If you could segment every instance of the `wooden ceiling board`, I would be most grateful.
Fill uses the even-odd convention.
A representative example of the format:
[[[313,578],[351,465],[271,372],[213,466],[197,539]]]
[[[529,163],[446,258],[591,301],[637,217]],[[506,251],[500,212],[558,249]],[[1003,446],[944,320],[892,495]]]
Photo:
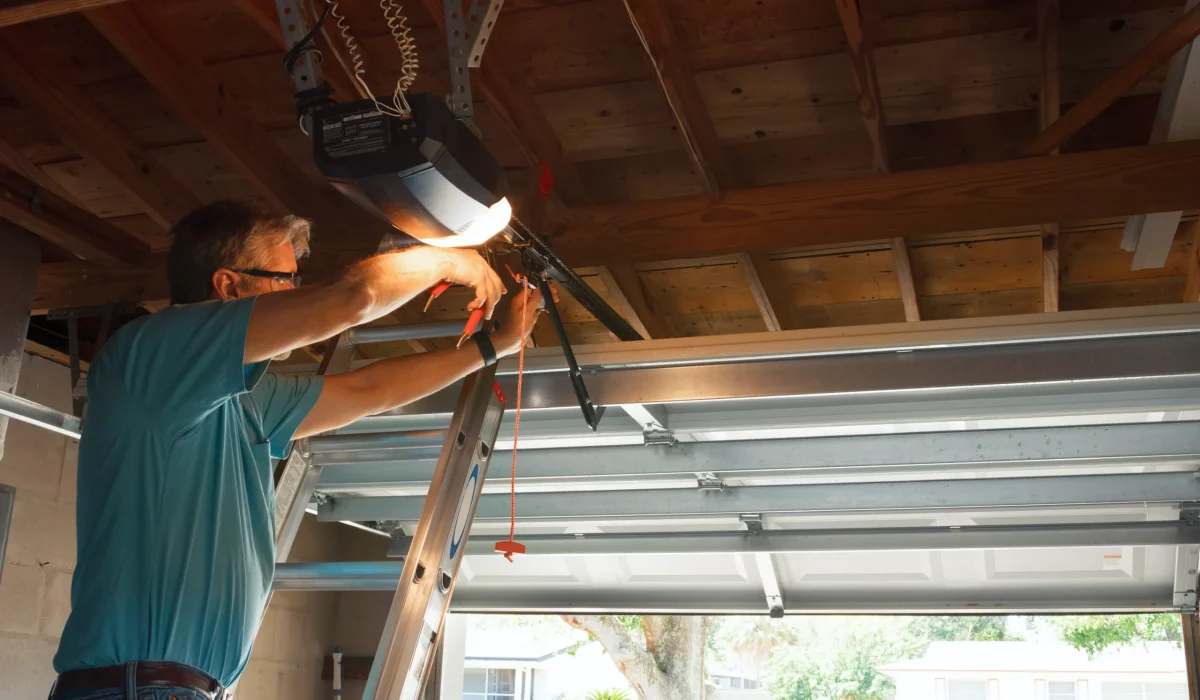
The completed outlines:
[[[1041,289],[1036,287],[1029,289],[1019,289],[961,294],[937,295],[918,298],[922,320],[936,320],[960,318],[970,318],[1035,313],[1041,312]]]
[[[642,80],[634,82],[573,90],[565,92],[537,95],[535,99],[557,134],[565,150],[575,162],[678,150],[680,142],[663,93],[656,81]]]
[[[137,237],[150,246],[151,250],[158,251],[168,249],[170,242],[167,233],[159,224],[143,214],[134,214],[134,215],[106,218],[107,222]]]
[[[1164,267],[1135,270],[1131,269],[1133,254],[1119,248],[1123,232],[1122,228],[1113,228],[1099,231],[1061,233],[1059,239],[1060,271],[1060,284],[1064,286],[1185,276],[1193,243],[1186,234],[1191,222],[1181,224],[1174,239]]]
[[[903,305],[900,298],[871,301],[794,307],[788,314],[795,329],[820,328],[904,322],[905,319]]]
[[[735,262],[691,267],[683,267],[666,270],[639,271],[639,275],[651,306],[659,314],[664,317],[751,312],[755,315],[759,314],[753,295],[746,283],[744,273]]]
[[[587,86],[603,85],[653,78],[652,67],[621,0],[586,0],[579,2],[549,7],[530,12],[512,13],[507,3],[495,27],[491,49],[502,52],[507,67],[515,74],[524,77],[532,94],[562,91]],[[482,60],[488,61],[487,52]]]
[[[1041,282],[1041,243],[1038,237],[1025,237],[957,244],[913,247],[910,251],[915,285],[918,296],[958,295],[1023,288],[1036,288]]]
[[[189,51],[206,64],[249,56],[278,53],[278,47],[270,36],[230,0],[171,0],[167,2],[141,3],[149,15],[153,17],[157,25],[162,27],[179,41],[186,41]],[[317,6],[323,8],[324,3],[317,2]]]
[[[772,277],[780,288],[787,291],[790,306],[795,308],[816,305],[856,303],[900,298],[900,290],[890,250],[877,250],[868,252],[848,255],[832,255],[775,259],[760,274]],[[903,320],[903,308],[899,319]]]
[[[127,78],[84,85],[79,89],[89,98],[108,116],[142,146],[149,149],[202,141],[203,137],[195,127],[177,115],[155,89],[139,75]]]
[[[597,204],[651,199],[696,194],[705,191],[704,181],[695,171],[692,162],[682,150],[583,162],[578,169]]]
[[[748,188],[822,179],[833,179],[866,175],[874,172],[872,144],[865,130],[859,129],[814,136],[804,136],[787,139],[756,139],[752,142],[726,145],[726,152],[738,187]]]
[[[692,314],[668,316],[666,320],[671,332],[671,337],[696,337],[703,336],[761,332],[767,330],[759,311],[756,309],[752,311],[719,312],[706,314]]]
[[[1159,277],[1161,278],[1131,280],[1075,285],[1064,285],[1060,287],[1060,309],[1064,311],[1153,305],[1179,303],[1184,295],[1185,277]]]

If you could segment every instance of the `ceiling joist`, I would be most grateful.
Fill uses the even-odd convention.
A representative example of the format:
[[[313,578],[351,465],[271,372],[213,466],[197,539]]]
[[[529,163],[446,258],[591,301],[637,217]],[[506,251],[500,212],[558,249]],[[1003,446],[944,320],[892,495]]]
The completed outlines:
[[[678,39],[663,0],[624,0],[624,4],[639,38],[647,54],[665,97],[674,122],[690,159],[704,180],[709,191],[714,192],[731,189],[734,185],[733,176],[722,145],[704,100],[695,82],[686,49]]]
[[[1061,102],[1060,35],[1060,13],[1059,0],[1038,0],[1038,30],[1041,70],[1039,109],[1039,125],[1043,132],[1059,119]],[[1057,312],[1059,308],[1059,227],[1057,223],[1045,223],[1042,227],[1041,277],[1042,299],[1042,311],[1047,312]],[[1059,153],[1057,148],[1050,155]]]
[[[143,241],[111,225],[56,194],[6,168],[0,168],[0,217],[13,223],[83,259],[99,264],[126,268],[142,264],[150,249]]]
[[[45,117],[68,146],[112,175],[114,180],[150,218],[166,229],[201,204],[200,200],[156,159],[146,152],[65,76],[55,74],[44,61],[31,61],[26,58],[34,54],[35,48],[13,37],[0,40],[0,61],[5,67],[0,79],[19,100]]]
[[[260,190],[277,209],[314,219],[329,235],[315,236],[313,261],[318,274],[339,270],[346,263],[376,250],[384,229],[383,224],[332,191],[310,180],[265,131],[250,118],[242,107],[231,99],[219,81],[194,57],[181,55],[149,16],[134,5],[117,5],[87,12],[89,20],[139,71],[145,78]]]
[[[1140,81],[1186,46],[1200,34],[1200,4],[1188,10],[1117,71],[1076,104],[1065,114],[1045,128],[1042,133],[1024,152],[1030,156],[1046,155],[1061,147],[1065,142],[1136,85]]]
[[[851,62],[858,95],[858,107],[865,127],[871,140],[875,170],[882,173],[889,172],[888,152],[886,142],[886,125],[874,54],[874,43],[867,23],[863,17],[859,0],[834,0],[846,41],[846,49]]]
[[[0,8],[0,27],[12,26],[23,23],[101,7],[125,1],[123,0],[17,0],[13,2],[9,2]]]
[[[583,265],[760,251],[825,243],[842,243],[895,237],[1121,216],[1141,212],[1200,207],[1200,140],[906,172],[886,175],[774,186],[726,193],[717,202],[704,195],[548,212],[548,230],[562,231],[552,238],[563,258]]]

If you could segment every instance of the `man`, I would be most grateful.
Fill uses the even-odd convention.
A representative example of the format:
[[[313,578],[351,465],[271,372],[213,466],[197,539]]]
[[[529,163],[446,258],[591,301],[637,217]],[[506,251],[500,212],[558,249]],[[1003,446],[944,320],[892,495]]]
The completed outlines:
[[[486,336],[463,347],[380,361],[358,370],[329,377],[283,377],[265,373],[270,359],[386,315],[444,279],[475,289],[472,305],[490,316],[504,289],[498,275],[473,251],[421,246],[362,260],[331,284],[300,288],[296,260],[308,252],[309,222],[293,217],[265,217],[242,203],[220,202],[190,213],[173,228],[168,273],[172,306],[121,328],[92,363],[88,375],[89,410],[78,456],[77,561],[72,587],[72,609],[54,663],[60,675],[51,696],[55,700],[209,699],[234,682],[246,665],[275,571],[272,458],[282,458],[291,440],[329,430],[424,397],[483,367],[490,348]],[[510,355],[524,343],[519,322],[512,322],[489,337],[496,356]],[[535,324],[541,299],[535,294],[528,303],[527,334]]]

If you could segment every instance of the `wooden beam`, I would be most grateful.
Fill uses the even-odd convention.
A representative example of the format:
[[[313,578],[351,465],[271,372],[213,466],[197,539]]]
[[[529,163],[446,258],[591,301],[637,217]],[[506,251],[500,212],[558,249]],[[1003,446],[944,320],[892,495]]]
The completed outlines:
[[[825,181],[798,183],[724,193],[719,201],[703,195],[547,212],[547,223],[556,249],[571,264],[588,265],[772,250],[797,246],[840,243],[1062,221],[1126,216],[1131,213],[1200,207],[1200,141],[1190,141]]]
[[[1155,122],[1151,132],[1150,143],[1186,140],[1200,137],[1200,65],[1200,48],[1194,39],[1191,44],[1180,50],[1172,59],[1159,101]],[[1174,211],[1132,216],[1127,220],[1122,243],[1122,249],[1134,252],[1131,269],[1161,268],[1165,265],[1182,217],[1182,212]],[[1197,0],[1188,0],[1187,9],[1197,6]]]
[[[278,47],[285,52],[291,48],[286,42],[274,2],[270,0],[233,0],[236,7],[271,37]],[[348,73],[348,68],[342,64],[333,56],[322,35],[318,35],[316,39],[317,44],[328,59],[321,62],[324,78],[330,83],[336,97],[343,101],[353,101],[361,98]],[[344,56],[344,47],[339,46],[335,49]],[[332,26],[333,22],[332,17],[326,26]]]
[[[863,18],[860,5],[861,0],[834,0],[846,41],[846,49],[851,61],[859,98],[858,104],[864,125],[872,142],[875,171],[886,173],[889,169],[885,131],[886,125],[882,105],[882,99],[874,57],[874,44],[869,28]]]
[[[644,323],[620,284],[616,280],[611,270],[605,266],[596,267],[596,273],[612,298],[614,308],[645,340],[654,337]],[[635,296],[645,296],[639,281],[637,289],[630,292]],[[626,287],[631,286],[631,282],[626,281]],[[642,315],[647,315],[645,310]],[[654,315],[651,311],[648,315]],[[633,270],[634,275],[638,274]]]
[[[86,13],[89,20],[142,74],[180,114],[186,118],[279,209],[314,219],[318,225],[311,265],[318,276],[336,272],[346,263],[376,250],[387,226],[327,188],[311,181],[262,128],[253,122],[242,107],[230,99],[224,87],[194,56],[180,54],[164,32],[135,4],[108,7]]]
[[[165,254],[153,254],[140,268],[118,268],[87,261],[73,261],[42,264],[39,268],[32,314],[37,315],[55,308],[113,303],[166,300],[169,296],[165,271]]]
[[[67,190],[47,173],[27,158],[16,148],[4,139],[0,137],[0,165],[19,174],[40,187],[77,206],[80,205]]]
[[[736,255],[737,263],[746,278],[757,307],[768,331],[779,331],[783,329],[766,285],[760,275],[760,268],[749,254],[740,253]],[[762,262],[767,262],[765,256],[762,256]],[[764,264],[762,272],[767,272]]]
[[[627,308],[621,310],[623,316],[628,311],[627,319],[645,339],[655,339],[671,337],[666,324],[653,307],[642,283],[638,271],[630,264],[616,263],[598,271],[605,286],[613,292],[614,296],[620,295],[619,303]]]
[[[493,48],[485,57],[480,67],[475,69],[473,85],[481,94],[494,115],[518,143],[530,164],[542,162],[549,166],[555,181],[555,190],[564,203],[572,207],[590,203],[592,198],[576,168],[566,155],[553,127],[540,110],[529,91],[513,81],[514,72],[506,68],[502,56]],[[442,0],[421,0],[433,20],[440,30],[445,31]]]
[[[1200,302],[1200,218],[1190,224],[1191,246],[1183,302],[1192,303]]]
[[[1143,78],[1186,46],[1200,34],[1200,4],[1182,14],[1178,20],[1160,34],[1120,69],[1102,83],[1064,115],[1052,123],[1026,150],[1026,155],[1035,156],[1051,153],[1133,87]]]
[[[732,188],[734,184],[732,172],[705,102],[695,82],[686,48],[676,37],[674,27],[663,0],[623,0],[630,18],[652,65],[685,148],[697,171],[704,178],[708,191],[715,192]]]
[[[102,264],[118,266],[138,265],[149,251],[148,246],[141,240],[91,214],[37,184],[6,168],[0,168],[0,217],[15,224],[79,257]]]
[[[1041,63],[1041,78],[1039,108],[1040,128],[1043,132],[1060,118],[1061,101],[1060,78],[1060,13],[1059,0],[1038,0],[1038,28]],[[1057,312],[1059,308],[1059,227],[1056,222],[1042,225],[1041,283],[1044,312]],[[1056,155],[1059,149],[1054,149],[1051,155]]]
[[[899,283],[906,321],[912,322],[921,321],[918,299],[915,287],[908,248],[904,238],[895,238],[890,241],[894,264]]]
[[[57,134],[68,146],[112,175],[115,181],[149,217],[166,229],[201,204],[200,200],[153,156],[146,152],[65,76],[53,73],[43,61],[29,60],[38,50],[19,40],[0,39],[0,63],[6,65],[0,79],[21,102],[38,112],[52,124]]]
[[[4,27],[105,6],[117,3],[124,0],[17,0],[5,3],[0,9],[0,27]]]

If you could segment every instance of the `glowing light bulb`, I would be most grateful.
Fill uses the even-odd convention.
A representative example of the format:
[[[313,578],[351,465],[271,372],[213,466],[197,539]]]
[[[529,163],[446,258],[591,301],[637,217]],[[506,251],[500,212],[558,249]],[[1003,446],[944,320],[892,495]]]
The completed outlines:
[[[512,207],[506,198],[501,198],[482,215],[474,220],[460,233],[450,236],[425,239],[425,243],[438,247],[467,247],[479,245],[487,241],[505,228],[511,220],[512,214]]]

